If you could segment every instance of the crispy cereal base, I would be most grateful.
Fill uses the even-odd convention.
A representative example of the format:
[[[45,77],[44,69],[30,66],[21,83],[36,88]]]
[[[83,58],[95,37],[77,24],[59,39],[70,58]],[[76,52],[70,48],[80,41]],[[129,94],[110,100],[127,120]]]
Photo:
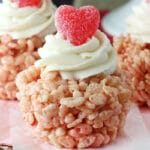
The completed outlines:
[[[72,148],[77,148],[100,147],[113,141],[122,130],[125,123],[125,121],[130,104],[130,89],[128,88],[124,79],[120,78],[121,73],[116,73],[112,75],[101,74],[81,80],[63,80],[58,72],[44,72],[44,68],[36,68],[35,66],[31,66],[26,70],[22,71],[17,77],[16,83],[19,89],[17,96],[20,101],[20,107],[23,113],[24,117],[28,124],[30,124],[34,130],[36,134],[44,140],[50,143],[59,147]]]
[[[13,40],[9,35],[4,35],[0,36],[0,80],[0,99],[7,100],[14,100],[16,99],[16,95],[17,89],[15,82],[16,76],[19,72],[25,69],[34,64],[34,63],[39,57],[36,50],[40,47],[42,46],[43,40],[36,36],[26,39]]]
[[[146,106],[150,107],[150,44],[142,43],[140,41],[133,39],[132,39],[130,35],[126,35],[128,36],[121,36],[114,39],[114,46],[117,50],[118,54],[118,64],[120,69],[128,71],[131,81],[133,89],[132,96],[132,100],[136,103],[140,105],[148,105]]]

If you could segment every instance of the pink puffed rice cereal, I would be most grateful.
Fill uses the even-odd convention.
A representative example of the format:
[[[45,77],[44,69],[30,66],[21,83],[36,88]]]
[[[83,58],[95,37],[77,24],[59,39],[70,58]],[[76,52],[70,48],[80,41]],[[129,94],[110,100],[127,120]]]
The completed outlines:
[[[138,104],[141,105],[148,105],[146,106],[150,107],[150,42],[149,44],[140,42],[131,38],[130,35],[126,35],[128,36],[122,36],[114,39],[114,46],[117,50],[118,54],[118,63],[120,68],[129,72],[131,81],[133,87],[132,100]]]
[[[16,82],[19,92],[17,93],[17,97],[20,101],[20,107],[23,113],[25,119],[27,123],[31,125],[34,130],[36,134],[44,140],[50,143],[59,147],[70,148],[93,148],[100,147],[109,143],[115,140],[117,136],[122,130],[124,126],[127,113],[129,109],[130,103],[130,90],[127,86],[125,81],[119,77],[120,73],[118,73],[111,75],[100,74],[95,76],[80,80],[65,80],[61,78],[59,72],[44,72],[44,68],[38,68],[34,66],[30,66],[27,70],[22,71],[17,77]]]
[[[0,99],[7,100],[12,100],[16,99],[16,95],[17,89],[15,82],[16,75],[21,71],[25,69],[34,64],[34,63],[39,57],[36,50],[40,47],[42,46],[43,40],[36,36],[26,39],[13,40],[9,35],[4,35],[0,36],[0,80]]]

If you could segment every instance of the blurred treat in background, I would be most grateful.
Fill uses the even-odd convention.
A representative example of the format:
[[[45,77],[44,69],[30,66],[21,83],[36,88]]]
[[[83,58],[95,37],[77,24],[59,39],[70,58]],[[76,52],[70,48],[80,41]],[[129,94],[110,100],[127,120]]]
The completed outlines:
[[[136,5],[139,5],[142,0],[131,0],[127,1],[122,5],[113,10],[102,19],[102,25],[105,31],[109,34],[113,36],[117,36],[121,34],[125,34],[127,26],[127,24],[126,20],[128,16],[130,16],[131,13],[132,15],[133,9]]]
[[[74,0],[74,3],[73,4],[77,7],[79,7],[85,5],[93,5],[97,7],[98,9],[103,10],[111,10],[116,8],[124,4],[124,3],[130,1],[128,0]]]

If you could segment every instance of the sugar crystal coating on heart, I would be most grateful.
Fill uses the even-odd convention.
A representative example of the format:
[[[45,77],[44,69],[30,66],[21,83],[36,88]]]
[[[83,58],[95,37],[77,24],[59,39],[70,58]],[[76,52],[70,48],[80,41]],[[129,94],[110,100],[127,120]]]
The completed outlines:
[[[42,2],[42,0],[13,0],[11,1],[17,3],[20,8],[23,7],[28,7],[26,6],[35,7],[33,6],[37,7],[40,7]]]
[[[94,35],[99,26],[100,20],[100,14],[98,10],[93,6],[85,6],[78,9],[74,7],[67,5],[61,5],[57,10],[55,16],[55,24],[57,28],[58,32],[60,32],[66,40],[68,40],[74,45],[79,45],[83,44]]]

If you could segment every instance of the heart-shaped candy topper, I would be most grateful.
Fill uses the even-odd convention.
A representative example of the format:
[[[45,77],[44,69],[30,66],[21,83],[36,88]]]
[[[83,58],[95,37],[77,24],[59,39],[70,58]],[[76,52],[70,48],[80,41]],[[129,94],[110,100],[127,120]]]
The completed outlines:
[[[13,0],[11,1],[17,3],[20,8],[25,7],[29,7],[27,6],[34,7],[40,7],[42,2],[42,0]]]
[[[65,39],[70,41],[73,45],[80,45],[84,43],[90,38],[94,35],[99,26],[100,20],[100,15],[98,10],[93,6],[85,6],[78,9],[68,5],[62,5],[56,10],[55,19],[55,24],[59,33],[61,33]]]

